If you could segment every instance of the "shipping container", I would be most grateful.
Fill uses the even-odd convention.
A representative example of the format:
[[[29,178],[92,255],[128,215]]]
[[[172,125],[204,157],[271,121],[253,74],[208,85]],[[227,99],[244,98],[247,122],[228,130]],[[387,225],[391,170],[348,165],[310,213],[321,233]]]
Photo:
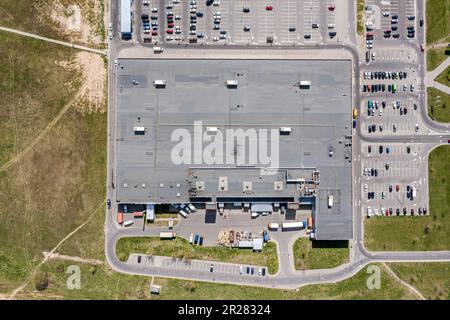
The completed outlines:
[[[123,214],[122,212],[118,212],[117,215],[117,220],[118,224],[122,224],[123,222]]]

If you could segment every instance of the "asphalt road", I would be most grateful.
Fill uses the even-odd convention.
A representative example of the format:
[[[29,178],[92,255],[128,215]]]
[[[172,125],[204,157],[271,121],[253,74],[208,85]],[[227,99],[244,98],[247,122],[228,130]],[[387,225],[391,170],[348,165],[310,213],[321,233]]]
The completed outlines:
[[[373,262],[417,262],[450,261],[450,251],[430,252],[369,252],[364,246],[364,239],[363,218],[360,201],[361,197],[361,186],[357,178],[353,186],[354,239],[350,244],[351,250],[350,262],[333,269],[297,271],[293,270],[292,257],[287,252],[291,251],[286,242],[290,239],[279,239],[279,260],[281,272],[274,276],[258,277],[244,277],[240,275],[228,275],[211,272],[186,270],[182,268],[164,268],[134,263],[127,263],[119,261],[115,253],[115,243],[122,237],[146,236],[159,229],[141,231],[140,227],[127,229],[118,225],[115,221],[116,212],[113,204],[112,209],[106,211],[105,240],[105,252],[108,263],[117,271],[130,274],[187,279],[201,281],[205,281],[292,289],[311,284],[335,282],[351,277],[366,265]],[[424,125],[429,129],[431,134],[415,134],[400,136],[393,136],[373,137],[362,135],[360,126],[354,131],[353,142],[353,178],[361,175],[361,142],[419,142],[437,144],[446,143],[450,138],[449,127],[444,125],[435,123],[428,117],[426,109],[426,95],[422,89],[419,95],[419,99],[421,115]],[[133,46],[140,46],[136,41],[125,43],[119,40],[119,34],[115,33],[109,49],[109,86],[108,157],[107,196],[114,205],[115,201],[114,180],[116,127],[116,101],[115,66],[114,62],[120,50]],[[360,70],[364,67],[364,63],[360,63],[355,24],[356,1],[352,1],[353,5],[348,5],[352,19],[349,23],[349,30],[355,30],[350,33],[347,41],[335,44],[322,44],[314,46],[296,46],[294,50],[298,50],[300,57],[302,50],[346,49],[353,57],[354,68],[353,105],[356,107],[360,106]],[[419,31],[417,42],[402,40],[396,43],[410,47],[418,52],[420,69],[419,74],[420,83],[424,85],[425,77],[425,55],[420,53],[419,43],[423,42],[424,38],[423,32]],[[110,14],[113,19],[113,29],[118,30],[119,5],[117,0],[111,0]],[[424,7],[423,0],[418,0],[417,7],[417,16],[424,16]],[[247,45],[241,48],[250,49]],[[240,49],[234,45],[233,49]],[[208,45],[201,48],[207,49]]]

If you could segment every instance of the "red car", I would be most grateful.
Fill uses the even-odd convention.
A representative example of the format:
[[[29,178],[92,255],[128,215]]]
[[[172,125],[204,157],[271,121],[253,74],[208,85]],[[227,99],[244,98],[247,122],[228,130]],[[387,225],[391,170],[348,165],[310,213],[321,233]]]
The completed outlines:
[[[273,6],[266,6],[266,10],[269,11],[273,10]]]
[[[168,28],[173,28],[174,27],[174,23],[168,23]]]
[[[152,36],[157,36],[158,34],[158,32],[156,31],[152,31],[151,35],[152,33]]]
[[[398,183],[396,186],[396,191],[398,192],[400,190],[400,186]]]
[[[366,36],[368,37],[372,37],[375,35],[372,33],[366,33]]]
[[[334,11],[335,7],[335,5],[333,4],[328,7],[328,8],[330,11]]]
[[[165,31],[169,34],[173,34],[173,29],[168,29]]]

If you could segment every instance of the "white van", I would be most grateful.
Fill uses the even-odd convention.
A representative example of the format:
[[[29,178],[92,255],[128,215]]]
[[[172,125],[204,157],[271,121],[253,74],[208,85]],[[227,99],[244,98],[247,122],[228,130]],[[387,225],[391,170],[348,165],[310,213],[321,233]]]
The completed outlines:
[[[132,225],[133,223],[134,225],[134,221],[132,220],[127,220],[129,221],[125,221],[123,224],[124,227],[127,227]]]
[[[183,210],[179,210],[180,215],[181,215],[185,218],[189,217],[188,216],[188,214]]]

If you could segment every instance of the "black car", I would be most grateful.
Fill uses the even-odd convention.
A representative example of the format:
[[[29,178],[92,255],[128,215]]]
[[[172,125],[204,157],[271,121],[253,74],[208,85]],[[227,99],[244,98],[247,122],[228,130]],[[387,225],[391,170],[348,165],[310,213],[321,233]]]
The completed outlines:
[[[332,38],[336,36],[338,34],[335,32],[329,32],[329,37]]]
[[[392,31],[397,31],[398,29],[397,25],[392,25],[391,28]]]
[[[382,154],[383,152],[383,147],[381,144],[379,147],[379,153]]]
[[[107,199],[107,208],[110,209],[111,207],[111,203],[110,199]]]
[[[243,12],[245,13],[249,13],[250,12],[250,8],[243,8]]]
[[[405,208],[403,208],[403,214],[405,215],[407,213],[407,209]]]
[[[420,25],[422,28],[423,24],[423,19],[420,19]]]
[[[409,154],[411,150],[410,151],[410,146],[407,146],[407,150],[406,148],[408,154]]]
[[[369,144],[368,149],[368,153],[371,153],[372,148],[371,147]]]
[[[289,31],[292,32],[296,31],[296,28],[294,27],[289,27]]]
[[[254,272],[254,267],[251,267],[251,273],[253,276]]]
[[[382,84],[382,92],[385,92],[385,84]],[[385,107],[385,106],[386,105],[382,106]]]
[[[392,33],[392,37],[394,38],[398,38],[401,36],[397,33],[393,34]]]
[[[306,39],[310,39],[311,38],[311,34],[305,34],[304,37]]]
[[[394,15],[393,14],[392,19],[398,19],[398,15]]]
[[[199,17],[203,17],[203,12],[198,11],[197,13],[196,11],[196,16]]]
[[[398,216],[400,213],[400,211],[398,207],[396,210],[396,215]]]
[[[392,192],[393,188],[392,185],[389,185],[389,192]]]
[[[211,6],[213,4],[214,0],[206,0],[206,4],[207,6]]]
[[[262,271],[262,276],[265,276],[266,270],[265,272],[265,268],[263,268]]]

